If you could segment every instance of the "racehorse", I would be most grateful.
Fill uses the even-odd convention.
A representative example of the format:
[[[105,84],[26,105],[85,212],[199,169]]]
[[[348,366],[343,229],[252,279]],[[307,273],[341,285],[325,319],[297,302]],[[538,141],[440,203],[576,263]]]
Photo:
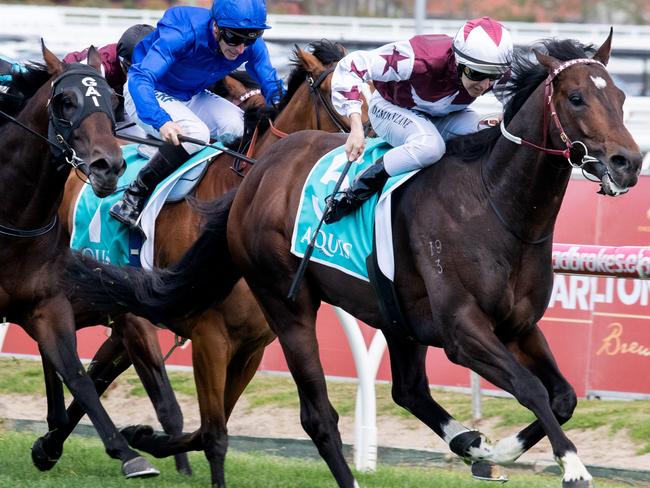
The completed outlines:
[[[148,321],[130,314],[118,316],[112,314],[114,335],[103,344],[94,360],[90,375],[99,379],[95,384],[101,392],[133,361],[155,406],[160,421],[171,440],[165,451],[155,453],[159,457],[192,450],[203,450],[210,464],[213,486],[225,486],[223,466],[227,445],[226,423],[237,400],[257,369],[265,348],[275,337],[245,282],[241,280],[223,303],[173,327],[175,334],[192,340],[193,365],[201,415],[201,428],[193,434],[179,436],[182,425],[182,416],[175,403],[164,370],[164,364],[154,328]],[[330,77],[335,64],[345,53],[342,46],[325,41],[312,44],[313,53],[296,48],[294,52],[294,67],[289,77],[287,93],[279,106],[272,128],[260,135],[254,147],[254,155],[262,154],[268,146],[287,133],[307,128],[331,131],[343,130],[347,128],[334,112],[330,103]],[[156,222],[155,259],[158,266],[165,267],[177,261],[198,236],[204,217],[189,200],[165,205]],[[213,200],[241,184],[242,178],[232,157],[220,155],[211,162],[206,173],[195,191],[193,200],[204,202]],[[84,412],[73,403],[68,410],[69,424],[49,433],[37,441],[48,452],[60,453],[63,443]],[[77,179],[69,178],[60,214],[70,231],[72,227],[73,206],[83,183]],[[78,305],[77,326],[95,325],[106,317],[93,313],[92,306]],[[128,437],[137,437],[148,428],[126,430]],[[256,98],[247,96],[245,91],[239,98],[246,97],[245,103],[255,103]],[[244,162],[240,172],[247,173],[251,167]],[[268,120],[260,120],[260,127],[268,127]],[[209,297],[209,288],[199,292]]]
[[[514,61],[503,122],[499,126],[454,140],[442,161],[422,171],[392,192],[392,213],[395,292],[405,320],[397,321],[383,316],[371,284],[312,261],[294,301],[287,294],[300,261],[289,251],[302,185],[316,160],[345,141],[345,137],[310,131],[295,134],[273,145],[250,172],[235,195],[216,201],[204,233],[177,266],[156,275],[128,274],[132,281],[106,267],[97,273],[80,260],[68,270],[79,285],[100,279],[110,290],[110,301],[144,299],[140,313],[183,313],[193,305],[172,302],[177,283],[187,283],[191,274],[203,280],[193,283],[197,291],[208,285],[208,271],[186,264],[210,262],[213,297],[226,296],[240,269],[279,340],[300,396],[301,421],[341,488],[357,486],[342,452],[336,412],[329,401],[315,334],[315,315],[322,299],[384,331],[389,349],[395,402],[415,415],[448,443],[452,451],[471,464],[477,475],[492,478],[494,465],[512,462],[546,435],[563,472],[563,487],[591,487],[593,479],[560,426],[571,417],[577,402],[575,392],[560,372],[538,324],[549,302],[553,277],[551,258],[553,230],[574,164],[600,181],[602,194],[614,196],[636,185],[641,166],[640,150],[623,124],[623,95],[606,70],[611,48],[611,34],[597,51],[573,41],[545,41],[546,54],[535,50],[536,63],[521,54]],[[492,446],[482,434],[465,428],[431,397],[424,366],[427,346],[442,347],[451,361],[469,368],[510,394],[535,414],[536,420],[518,433]],[[148,452],[163,448],[150,436]],[[228,253],[222,252],[226,236]]]
[[[100,56],[93,47],[89,52],[89,65],[63,63],[43,45],[42,49],[45,65],[32,65],[14,74],[0,100],[2,131],[0,135],[0,193],[3,199],[0,214],[0,316],[21,326],[38,344],[43,363],[48,407],[47,419],[49,429],[54,430],[67,422],[62,381],[91,420],[111,457],[121,460],[123,473],[128,477],[157,474],[156,470],[136,452],[129,448],[102,406],[96,391],[77,354],[73,311],[61,285],[62,269],[69,253],[67,240],[57,216],[57,209],[62,199],[64,185],[72,167],[84,173],[98,196],[106,196],[115,190],[119,176],[125,168],[120,147],[113,136],[114,112],[117,100],[99,72]],[[33,452],[35,465],[47,464],[49,460]]]

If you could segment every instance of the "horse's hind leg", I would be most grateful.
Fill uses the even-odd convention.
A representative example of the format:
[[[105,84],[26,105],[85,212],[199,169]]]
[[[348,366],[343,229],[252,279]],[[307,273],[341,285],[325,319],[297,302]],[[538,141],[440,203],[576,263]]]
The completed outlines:
[[[289,305],[285,304],[284,297],[275,296],[288,289],[271,282],[267,288],[256,288],[252,280],[246,278],[263,308],[270,325],[279,338],[288,366],[296,384],[300,401],[300,417],[303,428],[312,439],[320,454],[328,465],[339,486],[345,488],[351,488],[357,485],[352,473],[343,456],[341,436],[338,427],[338,415],[328,399],[327,388],[320,358],[315,329],[316,311],[318,307],[318,301],[311,297],[304,282],[297,301]],[[277,275],[292,276],[285,271]]]
[[[535,326],[531,331],[509,346],[519,361],[541,380],[549,394],[551,407],[559,423],[563,424],[570,419],[577,404],[575,391],[561,373],[544,337],[539,328]],[[504,439],[497,443],[495,447],[494,458],[497,462],[507,463],[512,462],[533,446],[546,435],[538,419],[515,435]]]
[[[455,323],[450,324],[450,330],[454,330],[454,335],[444,349],[452,360],[475,371],[498,387],[510,393],[524,406],[533,412],[550,441],[555,457],[564,470],[563,487],[581,488],[591,486],[592,477],[579,458],[575,446],[564,433],[551,406],[549,393],[542,381],[516,359],[515,355],[496,337],[489,323],[481,311],[475,308],[467,307],[457,314]],[[537,427],[532,427],[533,434]]]
[[[138,375],[154,407],[158,420],[166,433],[175,436],[181,435],[183,427],[183,415],[168,377],[155,326],[146,320],[128,313],[124,318],[124,324],[120,329],[123,343]],[[187,475],[191,475],[192,471],[187,454],[183,452],[174,455],[177,472]]]
[[[491,455],[493,449],[484,436],[477,431],[468,429],[459,422],[432,398],[426,375],[425,364],[427,348],[410,340],[385,333],[390,356],[392,379],[392,392],[393,400],[399,405],[407,410],[429,427],[448,444],[451,450],[472,465],[472,471],[475,476],[483,479],[498,480],[503,481],[507,479],[497,467],[484,460]]]
[[[44,301],[32,311],[32,319],[27,321],[26,329],[37,342],[42,353],[56,370],[72,394],[90,418],[104,444],[109,456],[121,460],[124,474],[128,477],[158,474],[158,471],[136,452],[129,448],[125,440],[119,433],[100,402],[96,389],[83,367],[76,352],[76,332],[74,326],[72,310],[68,301],[61,295]]]

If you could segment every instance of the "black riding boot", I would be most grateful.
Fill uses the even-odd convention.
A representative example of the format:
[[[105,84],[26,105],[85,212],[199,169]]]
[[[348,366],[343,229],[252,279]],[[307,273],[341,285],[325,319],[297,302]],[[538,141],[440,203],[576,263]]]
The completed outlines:
[[[139,216],[144,207],[146,200],[151,194],[157,185],[188,159],[189,155],[183,147],[169,144],[160,147],[145,166],[141,169],[136,178],[125,191],[123,197],[110,208],[109,213],[112,217],[130,227],[137,228],[136,224]]]
[[[324,222],[328,224],[339,221],[341,218],[359,208],[363,202],[382,189],[389,176],[384,167],[383,156],[358,175],[350,187],[346,189],[342,197],[333,200],[324,217]]]

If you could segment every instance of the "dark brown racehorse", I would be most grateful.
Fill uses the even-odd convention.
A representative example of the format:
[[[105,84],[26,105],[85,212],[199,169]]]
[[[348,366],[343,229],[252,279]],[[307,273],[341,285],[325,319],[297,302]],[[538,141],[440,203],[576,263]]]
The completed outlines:
[[[99,401],[98,395],[77,354],[73,311],[61,285],[61,273],[68,253],[68,241],[56,216],[63,194],[64,184],[73,166],[86,175],[98,197],[113,193],[124,166],[121,150],[113,135],[113,112],[117,101],[99,72],[100,56],[93,47],[89,52],[89,65],[65,65],[43,46],[44,66],[31,65],[25,73],[15,74],[7,92],[0,94],[0,108],[3,112],[0,136],[0,193],[3,199],[0,214],[0,316],[20,325],[38,344],[44,368],[48,406],[47,420],[50,431],[67,422],[63,391],[63,382],[93,423],[111,457],[121,460],[124,474],[129,477],[158,473],[149,463],[128,447]],[[33,459],[38,468],[48,464],[49,459],[35,449]]]
[[[549,301],[553,277],[551,262],[552,232],[570,177],[573,163],[600,180],[602,193],[613,196],[635,185],[642,165],[640,150],[623,124],[623,95],[606,70],[611,48],[611,35],[596,52],[573,41],[546,41],[547,54],[535,53],[539,64],[520,56],[515,60],[503,125],[451,142],[446,157],[397,189],[392,198],[393,242],[395,253],[395,285],[405,320],[393,325],[381,314],[371,285],[330,268],[312,262],[294,302],[286,296],[300,260],[288,253],[302,184],[316,159],[344,142],[344,137],[306,131],[286,138],[272,147],[247,176],[236,195],[217,202],[205,233],[181,263],[203,262],[210,258],[214,297],[226,295],[240,268],[280,341],[299,393],[302,423],[341,487],[352,488],[356,483],[342,453],[336,412],[329,402],[314,329],[316,312],[322,299],[385,331],[391,359],[393,398],[449,443],[450,449],[471,464],[476,475],[491,477],[493,465],[512,462],[546,435],[563,470],[563,487],[591,487],[591,476],[560,426],[571,417],[576,405],[576,393],[561,374],[538,325]],[[465,428],[432,399],[424,367],[427,346],[442,347],[451,361],[469,368],[512,395],[535,414],[537,420],[513,436],[491,445],[482,434]],[[207,271],[190,267],[157,274],[154,281],[139,275],[114,287],[114,299],[125,299],[134,291],[123,287],[138,286],[138,296],[160,306],[156,313],[181,312],[178,303],[167,302],[175,283],[186,283],[185,272],[206,279]],[[210,249],[224,249],[223,230],[227,218],[227,243],[233,260],[212,258]],[[100,274],[107,285],[121,277],[105,268]],[[151,452],[161,447],[151,438]],[[79,266],[77,278],[81,280],[85,268]],[[207,282],[194,282],[197,289],[207,286]]]
[[[164,451],[156,452],[156,456],[165,456],[189,450],[204,450],[211,467],[212,481],[215,486],[225,486],[223,464],[227,447],[226,422],[237,400],[257,369],[265,346],[275,338],[245,282],[241,280],[223,303],[175,326],[172,330],[178,335],[192,340],[193,363],[202,425],[198,432],[180,437],[182,418],[164,371],[164,364],[154,328],[148,321],[130,314],[119,316],[112,314],[114,334],[103,345],[94,360],[90,373],[100,392],[133,362],[153,402],[160,421],[171,440]],[[334,113],[330,103],[330,79],[335,63],[346,53],[340,45],[323,41],[312,45],[313,53],[297,49],[294,53],[294,68],[289,78],[287,94],[281,103],[272,128],[264,132],[255,143],[255,155],[261,154],[284,134],[311,127],[333,132],[347,128]],[[157,220],[155,257],[157,265],[163,267],[176,262],[190,246],[199,234],[204,218],[189,201],[165,205]],[[222,155],[213,160],[193,196],[200,201],[211,201],[239,185],[243,178],[231,168],[235,165],[232,157]],[[68,411],[70,423],[38,440],[48,453],[61,452],[63,443],[83,414],[78,405],[72,404]],[[68,181],[61,216],[71,230],[73,205],[83,182],[72,178]],[[80,304],[77,318],[78,326],[93,325],[105,319]],[[138,436],[149,428],[127,430],[128,436]],[[245,95],[246,91],[241,93],[249,104],[259,103],[260,95],[255,99]],[[177,467],[187,471],[186,463],[177,459]],[[201,291],[211,304],[210,292],[207,288]],[[260,120],[260,127],[268,127],[268,120]],[[234,92],[233,81],[229,81],[229,92]],[[193,296],[198,294],[189,287],[188,292]],[[244,164],[243,171],[251,169]]]

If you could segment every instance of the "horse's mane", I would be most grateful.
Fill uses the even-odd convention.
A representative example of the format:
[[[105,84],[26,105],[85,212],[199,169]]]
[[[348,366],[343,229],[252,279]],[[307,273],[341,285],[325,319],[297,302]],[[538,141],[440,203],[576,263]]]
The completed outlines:
[[[9,115],[14,116],[20,112],[29,100],[51,76],[43,64],[35,63],[30,63],[25,66],[25,72],[14,73],[11,80],[5,86],[5,91],[0,92],[0,109]],[[9,120],[4,117],[0,117],[0,127]]]
[[[501,100],[507,100],[504,106],[504,121],[506,125],[515,116],[529,97],[548,75],[546,69],[538,63],[531,50],[522,50],[516,49],[513,58],[510,77],[504,87],[499,88],[497,95]],[[471,161],[489,153],[494,146],[501,133],[498,125],[475,133],[457,137],[448,142],[446,155],[460,156],[464,161]],[[584,45],[575,40],[567,40],[547,39],[541,41],[533,47],[561,61],[590,57],[595,53],[594,45]]]

